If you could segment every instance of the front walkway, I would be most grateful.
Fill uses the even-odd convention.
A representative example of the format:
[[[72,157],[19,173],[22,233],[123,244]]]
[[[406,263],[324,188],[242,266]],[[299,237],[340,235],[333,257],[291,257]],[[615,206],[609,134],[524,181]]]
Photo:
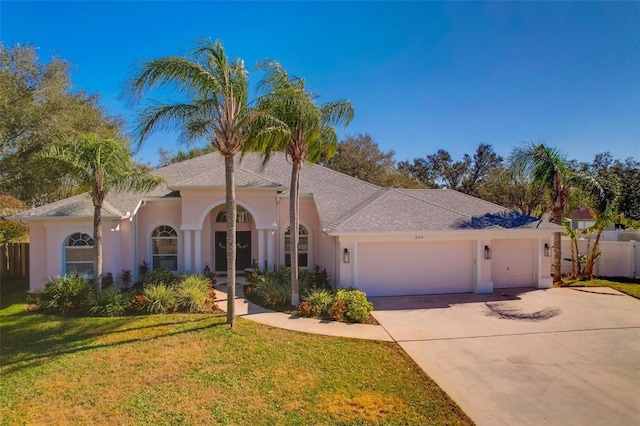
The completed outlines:
[[[273,311],[256,305],[245,299],[243,291],[244,277],[236,277],[236,293],[235,308],[236,316],[244,318],[260,323],[279,328],[315,334],[343,337],[393,342],[391,336],[379,325],[359,324],[304,318]],[[218,277],[216,288],[217,302],[220,309],[226,312],[227,306],[227,298],[226,277]]]

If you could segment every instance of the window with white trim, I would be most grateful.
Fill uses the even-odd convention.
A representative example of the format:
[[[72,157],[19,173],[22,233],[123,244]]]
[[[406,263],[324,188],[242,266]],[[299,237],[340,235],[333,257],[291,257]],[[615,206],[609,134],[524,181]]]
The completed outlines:
[[[177,254],[178,242],[177,233],[174,228],[166,225],[161,225],[154,229],[151,240],[152,240],[152,269],[163,268],[173,271],[178,271],[178,265]]]
[[[299,268],[308,268],[309,258],[309,237],[307,229],[303,225],[299,225],[299,232],[298,255],[298,264]],[[284,236],[285,254],[285,265],[290,268],[291,264],[291,241],[290,226],[286,231]]]
[[[85,233],[74,233],[67,238],[65,244],[65,273],[70,273],[74,272],[91,276],[93,275],[94,246],[94,242],[92,237]]]
[[[247,210],[243,208],[238,206],[236,210],[236,223],[251,223],[251,215],[247,211]],[[226,223],[226,209],[223,209],[217,214],[216,219],[216,223]]]

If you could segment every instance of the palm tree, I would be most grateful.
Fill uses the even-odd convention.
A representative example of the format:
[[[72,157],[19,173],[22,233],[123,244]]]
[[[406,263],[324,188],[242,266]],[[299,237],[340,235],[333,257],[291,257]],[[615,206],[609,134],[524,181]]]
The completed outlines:
[[[94,244],[94,290],[101,291],[102,259],[102,219],[101,212],[107,194],[122,192],[144,192],[155,188],[163,179],[150,175],[147,170],[135,163],[126,144],[122,141],[113,139],[103,139],[91,134],[83,134],[72,140],[53,144],[49,150],[42,154],[43,158],[53,159],[66,169],[69,176],[80,188],[86,188],[91,196],[94,208],[93,234]]]
[[[184,96],[185,101],[167,104],[153,103],[142,109],[137,120],[136,134],[140,145],[150,133],[158,129],[177,128],[186,142],[204,138],[224,157],[225,165],[227,232],[226,238],[227,256],[227,275],[228,297],[227,322],[232,328],[235,322],[234,300],[235,296],[236,220],[236,203],[234,171],[234,156],[243,151],[247,143],[250,126],[261,114],[250,107],[248,101],[248,73],[241,59],[228,60],[221,42],[203,40],[198,43],[192,54],[184,56],[171,56],[153,60],[145,60],[140,63],[126,85],[126,94],[135,103],[139,101],[143,93],[155,88],[174,88]]]
[[[552,222],[562,226],[564,213],[569,201],[571,190],[571,171],[564,156],[554,148],[548,147],[541,143],[527,142],[513,149],[509,159],[510,168],[512,172],[531,176],[533,185],[539,184],[549,191],[552,210]],[[561,282],[561,232],[555,232],[554,237],[554,283]]]
[[[334,126],[339,124],[348,125],[354,114],[352,104],[344,99],[318,106],[314,102],[315,96],[305,90],[305,80],[295,77],[290,77],[280,64],[274,61],[263,61],[258,67],[267,74],[258,87],[268,93],[258,100],[258,108],[267,112],[270,120],[275,120],[277,129],[272,135],[274,137],[255,140],[257,150],[263,152],[265,164],[273,151],[284,151],[292,164],[290,191],[290,244],[292,305],[296,306],[300,303],[299,284],[298,280],[299,274],[298,244],[299,240],[299,196],[300,172],[305,161],[315,162],[322,156],[331,157],[337,149],[337,136]]]

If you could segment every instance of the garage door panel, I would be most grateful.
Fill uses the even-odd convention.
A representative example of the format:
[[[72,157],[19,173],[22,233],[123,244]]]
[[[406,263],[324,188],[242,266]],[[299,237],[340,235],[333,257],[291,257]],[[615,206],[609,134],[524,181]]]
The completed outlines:
[[[371,296],[392,295],[409,295],[439,293],[472,292],[472,243],[468,241],[456,242],[426,243],[422,242],[410,243],[362,243],[358,245],[357,256],[357,286]]]
[[[492,280],[495,288],[505,288],[528,287],[534,286],[534,240],[528,239],[518,239],[514,240],[493,240],[492,245]]]

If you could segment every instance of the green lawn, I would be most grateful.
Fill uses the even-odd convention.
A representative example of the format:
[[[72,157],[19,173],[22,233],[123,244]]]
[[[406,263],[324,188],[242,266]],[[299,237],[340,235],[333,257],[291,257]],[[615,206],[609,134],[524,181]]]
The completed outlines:
[[[419,425],[474,424],[454,402],[412,362],[396,344],[312,335],[277,329],[240,319],[233,331],[228,330],[222,314],[137,316],[120,318],[64,318],[26,312],[24,291],[13,289],[4,281],[0,314],[0,424],[314,424],[414,424]]]
[[[594,280],[582,281],[571,281],[565,280],[563,284],[564,286],[577,287],[609,287],[617,290],[639,299],[640,299],[640,279],[630,280],[632,279],[622,279],[618,280],[610,279],[592,279]]]

